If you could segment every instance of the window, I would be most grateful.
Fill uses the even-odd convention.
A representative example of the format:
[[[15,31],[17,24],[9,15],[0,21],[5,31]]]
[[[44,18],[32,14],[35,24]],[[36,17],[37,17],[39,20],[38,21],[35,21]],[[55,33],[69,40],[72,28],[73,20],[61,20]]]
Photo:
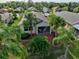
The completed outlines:
[[[28,31],[33,30],[33,27],[29,27],[29,28],[24,27],[24,31]]]

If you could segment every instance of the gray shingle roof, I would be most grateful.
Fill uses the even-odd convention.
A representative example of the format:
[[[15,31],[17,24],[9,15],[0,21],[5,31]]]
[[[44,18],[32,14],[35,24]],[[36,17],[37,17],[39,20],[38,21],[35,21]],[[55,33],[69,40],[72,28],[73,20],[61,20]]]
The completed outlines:
[[[79,14],[77,13],[75,13],[64,11],[60,12],[56,12],[57,17],[58,16],[62,16],[60,17],[64,18],[65,21],[72,25],[79,23]]]
[[[41,12],[32,12],[36,17],[37,18],[45,22],[47,22],[47,17],[45,17],[45,15]]]
[[[50,26],[48,24],[48,20],[46,16],[45,18],[45,15],[41,12],[32,12],[36,17],[38,20],[42,20],[43,21],[36,26]]]

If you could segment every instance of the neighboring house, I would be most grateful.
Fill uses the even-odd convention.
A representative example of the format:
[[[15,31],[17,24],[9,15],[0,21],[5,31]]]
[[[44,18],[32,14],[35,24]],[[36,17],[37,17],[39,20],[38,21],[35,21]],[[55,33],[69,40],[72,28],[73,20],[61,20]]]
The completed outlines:
[[[43,11],[44,13],[48,13],[49,11],[49,9],[47,7],[43,7]]]
[[[79,14],[77,13],[70,12],[66,11],[62,11],[60,12],[56,12],[56,15],[61,17],[64,18],[65,21],[67,22],[66,27],[69,27],[70,25],[74,27],[78,35],[79,35]]]
[[[33,11],[37,11],[37,9],[33,7],[29,7],[27,10]]]
[[[14,10],[16,11],[20,11],[24,8],[21,7],[19,7]]]
[[[9,9],[2,8],[1,10],[0,8],[0,13],[4,13],[9,12],[9,13],[13,11],[13,9],[11,8],[7,8]]]
[[[1,20],[6,24],[8,24],[12,19],[12,13],[4,12],[5,13],[0,13],[1,17]]]
[[[0,13],[3,13],[8,11],[8,9],[0,9]]]
[[[47,7],[43,7],[43,12],[46,18],[49,14],[49,9]]]

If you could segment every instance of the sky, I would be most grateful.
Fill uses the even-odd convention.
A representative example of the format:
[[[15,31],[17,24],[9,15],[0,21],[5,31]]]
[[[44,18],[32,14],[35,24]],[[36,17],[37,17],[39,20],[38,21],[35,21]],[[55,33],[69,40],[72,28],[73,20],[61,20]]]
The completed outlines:
[[[79,2],[79,0],[33,0],[31,1],[38,2],[42,2],[40,1],[49,2]],[[23,0],[0,0],[0,4],[1,3],[9,1],[25,1]],[[27,2],[29,0],[24,0]]]

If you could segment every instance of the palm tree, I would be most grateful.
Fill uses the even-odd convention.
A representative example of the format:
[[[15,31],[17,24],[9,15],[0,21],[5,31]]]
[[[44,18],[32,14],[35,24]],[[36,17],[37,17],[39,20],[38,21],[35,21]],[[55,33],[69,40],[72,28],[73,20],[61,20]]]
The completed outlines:
[[[3,26],[5,27],[0,27],[0,58],[3,59],[9,59],[14,58],[12,59],[19,59],[17,58],[22,59],[25,59],[26,52],[23,46],[20,42],[20,32],[19,28],[7,27]],[[15,58],[15,57],[16,57],[16,58]]]
[[[59,17],[54,14],[54,10],[52,13],[51,11],[48,17],[48,21],[50,26],[53,27],[53,28],[55,31],[58,27],[66,25],[65,24],[65,20],[64,22],[63,18]]]
[[[37,20],[35,15],[32,14],[32,12],[28,12],[26,16],[27,16],[27,20],[23,23],[25,24],[29,24],[25,26],[30,28],[31,35],[32,33],[33,28],[34,26],[36,30],[36,28]]]
[[[58,36],[54,38],[54,43],[60,43],[64,45],[65,49],[65,51],[64,58],[67,59],[69,57],[67,57],[70,44],[73,43],[73,42],[76,38],[74,34],[71,30],[72,29],[68,30],[64,29],[66,28],[61,27],[57,29],[59,30],[58,31],[59,35]]]
[[[77,40],[73,41],[73,42],[69,48],[68,53],[69,51],[69,55],[68,58],[71,59],[79,59],[79,53],[78,55],[79,49],[79,40]]]

